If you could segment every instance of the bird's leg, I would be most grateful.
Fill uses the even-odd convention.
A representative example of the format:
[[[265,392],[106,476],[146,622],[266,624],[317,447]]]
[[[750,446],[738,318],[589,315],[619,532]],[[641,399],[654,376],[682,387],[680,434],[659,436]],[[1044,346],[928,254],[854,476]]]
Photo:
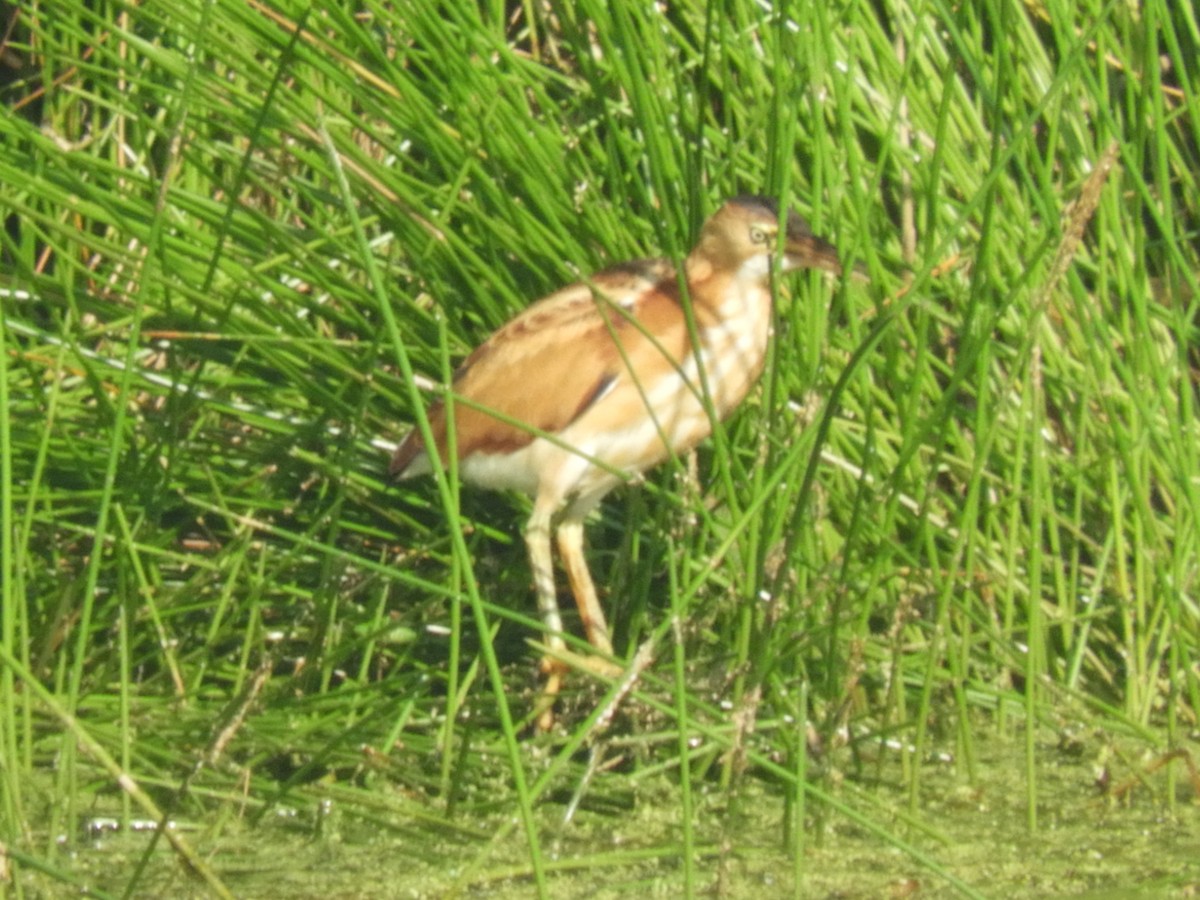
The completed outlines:
[[[562,522],[556,532],[558,545],[587,637],[592,646],[605,655],[612,655],[612,645],[603,611],[600,606],[593,581],[583,553],[583,526],[581,521],[568,519]]]
[[[551,653],[561,656],[566,650],[562,635],[563,631],[560,611],[557,605],[550,539],[550,529],[553,505],[536,503],[526,527],[525,538],[531,563],[539,610],[545,631],[545,643]],[[541,661],[541,670],[547,679],[538,706],[537,726],[539,730],[548,730],[553,722],[553,706],[567,666],[559,659],[547,654]]]
[[[577,519],[565,519],[556,531],[558,545],[587,637],[591,645],[605,657],[614,655],[609,631],[583,551],[583,522]],[[595,672],[612,676],[620,673],[621,669],[604,660],[590,658],[585,666]]]

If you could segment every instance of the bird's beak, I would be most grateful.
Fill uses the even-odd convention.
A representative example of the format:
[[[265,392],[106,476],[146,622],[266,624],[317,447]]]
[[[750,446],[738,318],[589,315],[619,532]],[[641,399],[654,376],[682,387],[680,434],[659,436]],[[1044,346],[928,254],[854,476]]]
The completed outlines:
[[[815,268],[842,275],[843,269],[834,246],[815,235],[789,230],[785,246],[786,267],[790,269],[801,268]]]
[[[814,235],[804,227],[789,227],[784,252],[786,269],[814,268],[840,275],[845,271],[834,246],[823,239]],[[869,281],[864,265],[856,264],[849,274],[856,280]]]

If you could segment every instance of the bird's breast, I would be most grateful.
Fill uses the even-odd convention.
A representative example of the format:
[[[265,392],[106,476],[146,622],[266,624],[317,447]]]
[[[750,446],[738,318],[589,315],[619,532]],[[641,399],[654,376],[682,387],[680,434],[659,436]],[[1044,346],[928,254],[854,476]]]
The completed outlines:
[[[771,299],[768,291],[756,285],[731,285],[718,305],[699,306],[696,318],[698,342],[677,357],[657,350],[631,362],[590,410],[562,434],[567,441],[579,440],[588,453],[625,472],[642,471],[671,455],[689,450],[711,433],[713,421],[724,419],[741,403],[761,372],[771,329]]]
[[[772,310],[770,291],[756,279],[730,279],[718,296],[718,302],[708,301],[715,314],[700,331],[700,345],[685,367],[685,374],[697,382],[706,384],[714,407],[721,419],[727,416],[744,398],[761,373],[771,332]]]

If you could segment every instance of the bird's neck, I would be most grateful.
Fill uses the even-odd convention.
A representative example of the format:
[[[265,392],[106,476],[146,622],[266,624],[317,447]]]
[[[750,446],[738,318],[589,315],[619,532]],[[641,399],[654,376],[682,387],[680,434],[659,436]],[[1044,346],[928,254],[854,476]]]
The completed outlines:
[[[691,302],[697,310],[707,312],[717,319],[724,319],[734,315],[744,315],[750,310],[766,304],[769,310],[770,296],[765,257],[743,262],[739,265],[717,265],[710,257],[694,252],[685,260],[685,273]]]

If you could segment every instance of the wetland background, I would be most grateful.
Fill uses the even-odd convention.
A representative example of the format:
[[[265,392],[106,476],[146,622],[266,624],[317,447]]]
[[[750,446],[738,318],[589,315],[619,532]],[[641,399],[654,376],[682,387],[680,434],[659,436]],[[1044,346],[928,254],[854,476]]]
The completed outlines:
[[[0,888],[5,895],[351,897],[447,895],[902,896],[1193,895],[1200,881],[1195,758],[1200,695],[1198,333],[1200,31],[1191,5],[1166,3],[600,2],[26,2],[2,5],[0,193]],[[387,453],[465,352],[532,299],[607,264],[647,254],[682,258],[705,215],[739,192],[776,195],[869,272],[869,285],[805,274],[781,282],[772,356],[760,387],[711,442],[608,500],[589,529],[589,553],[623,657],[648,663],[627,683],[574,677],[553,734],[532,735],[537,620],[520,531],[525,501],[427,481],[387,483]]]

